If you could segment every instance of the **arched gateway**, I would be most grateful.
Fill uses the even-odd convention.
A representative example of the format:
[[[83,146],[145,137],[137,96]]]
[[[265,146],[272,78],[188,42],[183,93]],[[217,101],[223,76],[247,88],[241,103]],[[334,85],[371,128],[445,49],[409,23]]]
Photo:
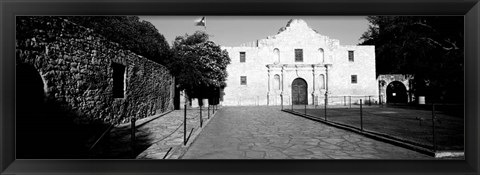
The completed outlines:
[[[292,101],[294,105],[307,104],[308,100],[307,99],[307,84],[305,80],[301,78],[296,78],[292,83]]]
[[[386,91],[387,97],[386,102],[389,103],[407,103],[408,101],[408,97],[407,90],[404,84],[398,81],[394,81],[387,85]]]
[[[377,78],[379,85],[379,94],[381,102],[382,103],[405,103],[412,102],[413,100],[413,95],[411,92],[411,81],[415,78],[411,75],[397,74],[385,74],[383,75],[379,75]]]

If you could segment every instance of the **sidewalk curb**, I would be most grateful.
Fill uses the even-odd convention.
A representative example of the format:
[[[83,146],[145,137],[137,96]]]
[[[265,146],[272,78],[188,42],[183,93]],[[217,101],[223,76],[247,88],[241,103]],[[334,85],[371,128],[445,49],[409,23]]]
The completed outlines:
[[[174,147],[171,152],[165,159],[181,159],[188,150],[190,147],[196,140],[205,127],[207,127],[211,120],[214,119],[217,114],[221,108],[220,108],[216,110],[216,111],[210,118],[203,123],[203,127],[198,129],[193,133],[192,133],[191,137],[188,141],[186,145],[184,145],[182,144]]]
[[[299,116],[315,121],[319,122],[335,127],[346,130],[377,140],[388,143],[408,149],[437,158],[449,158],[453,157],[464,156],[464,152],[449,152],[441,151],[433,152],[435,151],[420,146],[409,143],[404,142],[400,139],[390,138],[386,137],[381,134],[369,131],[362,130],[349,126],[341,124],[334,122],[323,120],[319,118],[306,114],[299,113],[294,111],[282,110],[284,112],[290,113]]]

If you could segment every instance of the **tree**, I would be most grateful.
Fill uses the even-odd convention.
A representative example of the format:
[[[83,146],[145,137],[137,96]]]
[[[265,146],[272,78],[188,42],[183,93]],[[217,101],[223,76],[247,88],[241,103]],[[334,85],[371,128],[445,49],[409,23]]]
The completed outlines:
[[[361,37],[361,45],[376,45],[376,63],[377,74],[391,74],[395,73],[404,74],[410,74],[414,75],[414,93],[418,96],[427,96],[429,100],[438,101],[448,101],[463,102],[463,74],[464,70],[463,65],[464,48],[463,17],[457,16],[370,16],[366,18],[371,24],[368,29]]]
[[[189,98],[199,98],[199,104],[202,105],[201,99],[207,98],[218,97],[219,89],[226,87],[225,81],[227,76],[226,66],[230,63],[230,59],[226,50],[222,50],[220,46],[209,40],[208,34],[201,31],[197,31],[193,35],[177,36],[173,45],[173,58],[168,65],[171,70],[172,74],[176,77],[176,81],[180,90],[185,90],[185,91]]]
[[[168,62],[171,55],[170,47],[162,34],[160,34],[154,25],[147,21],[140,21],[139,16],[69,16],[65,18],[79,25],[92,29],[97,33],[102,35],[107,38],[107,39],[120,44],[124,49],[128,49],[135,53],[160,64],[164,65]]]

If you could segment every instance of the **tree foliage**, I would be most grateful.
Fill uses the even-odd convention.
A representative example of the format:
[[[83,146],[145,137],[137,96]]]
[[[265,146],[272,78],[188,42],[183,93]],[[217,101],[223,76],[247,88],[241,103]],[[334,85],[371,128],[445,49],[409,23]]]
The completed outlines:
[[[111,41],[119,43],[124,48],[153,61],[164,65],[168,62],[171,55],[170,47],[164,36],[158,32],[154,25],[147,21],[140,21],[139,16],[68,16],[67,19],[85,27],[93,29],[97,33],[102,35]]]
[[[371,23],[368,30],[361,37],[361,45],[376,45],[376,66],[377,74],[411,74],[415,76],[414,84],[414,93],[417,95],[424,95],[428,96],[430,100],[439,101],[445,100],[458,102],[463,101],[463,86],[464,80],[463,76],[464,70],[463,66],[464,48],[464,22],[463,17],[459,16],[370,16],[366,19]]]
[[[173,58],[167,67],[170,67],[172,72],[176,77],[177,83],[180,90],[184,90],[190,98],[199,98],[199,99],[212,97],[213,94],[218,95],[218,90],[227,86],[225,82],[227,75],[226,67],[230,63],[230,59],[226,50],[222,50],[220,46],[209,40],[208,34],[201,31],[197,31],[193,35],[177,36],[173,45]]]

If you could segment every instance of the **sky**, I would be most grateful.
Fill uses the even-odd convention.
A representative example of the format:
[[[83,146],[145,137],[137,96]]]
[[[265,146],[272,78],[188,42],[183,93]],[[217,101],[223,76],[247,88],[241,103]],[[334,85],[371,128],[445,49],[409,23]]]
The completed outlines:
[[[198,30],[206,31],[210,36],[210,40],[222,46],[239,46],[244,43],[250,42],[276,35],[280,28],[284,27],[290,19],[303,19],[313,29],[317,31],[322,35],[328,36],[332,39],[338,39],[341,45],[355,45],[359,43],[359,39],[364,32],[367,31],[369,23],[364,16],[206,16],[206,29],[202,26],[195,26],[195,21],[200,19],[203,16],[140,16],[140,19],[151,22],[166,39],[171,46],[176,36],[183,36],[186,34],[192,34]]]

